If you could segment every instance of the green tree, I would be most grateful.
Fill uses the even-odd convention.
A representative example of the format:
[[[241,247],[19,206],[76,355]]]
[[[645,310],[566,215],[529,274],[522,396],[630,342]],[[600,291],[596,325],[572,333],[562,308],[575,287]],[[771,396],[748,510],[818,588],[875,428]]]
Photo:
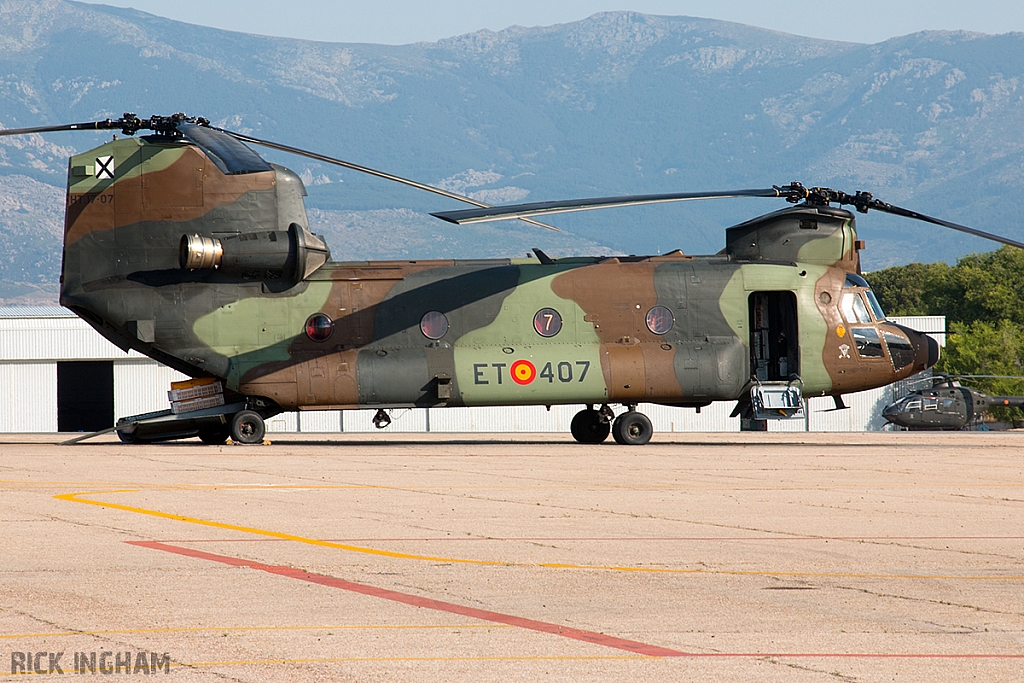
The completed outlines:
[[[945,315],[948,323],[960,322],[971,323],[979,320],[995,323],[1007,319],[1024,327],[1024,307],[1020,306],[1024,294],[1024,250],[1005,245],[997,251],[965,256],[953,268],[942,262],[927,264],[916,263],[879,270],[866,275],[886,313],[890,315]]]
[[[889,315],[899,316],[922,315],[948,315],[949,302],[955,299],[957,285],[951,274],[952,269],[945,262],[928,264],[914,263],[903,266],[892,267],[870,273],[866,275],[884,311]],[[939,309],[943,313],[934,313]]]
[[[994,252],[970,255],[960,259],[951,274],[957,291],[963,293],[956,321],[961,322],[972,322],[980,320],[995,323],[1005,320],[1011,321],[1019,327],[1024,326],[1024,307],[1020,304],[1024,294],[1024,250],[1005,246]]]

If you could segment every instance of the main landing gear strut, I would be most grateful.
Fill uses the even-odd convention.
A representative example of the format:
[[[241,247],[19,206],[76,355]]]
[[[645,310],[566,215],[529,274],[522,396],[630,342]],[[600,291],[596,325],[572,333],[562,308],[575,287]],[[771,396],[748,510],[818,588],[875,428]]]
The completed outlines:
[[[628,411],[615,418],[611,408],[605,403],[596,411],[591,404],[575,415],[571,423],[571,433],[577,442],[587,444],[596,444],[605,442],[610,432],[617,444],[624,445],[642,445],[649,442],[653,433],[651,421],[645,414],[636,411],[636,404],[628,405]]]

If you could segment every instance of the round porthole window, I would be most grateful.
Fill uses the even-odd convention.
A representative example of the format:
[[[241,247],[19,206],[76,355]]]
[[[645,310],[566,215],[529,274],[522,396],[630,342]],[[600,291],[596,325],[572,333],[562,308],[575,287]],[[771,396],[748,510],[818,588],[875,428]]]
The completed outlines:
[[[322,342],[327,340],[332,336],[334,329],[334,323],[329,316],[323,313],[315,313],[308,318],[305,324],[305,333],[312,341]]]
[[[442,313],[438,311],[429,311],[421,318],[420,328],[423,335],[429,339],[435,340],[439,339],[445,335],[449,328],[449,323],[447,317]]]
[[[646,324],[649,330],[655,334],[662,335],[671,330],[674,324],[674,318],[672,313],[667,307],[658,305],[649,310],[646,316]]]
[[[553,337],[559,332],[562,326],[562,319],[559,313],[555,310],[551,308],[543,308],[536,313],[534,317],[534,327],[537,333],[543,337]]]

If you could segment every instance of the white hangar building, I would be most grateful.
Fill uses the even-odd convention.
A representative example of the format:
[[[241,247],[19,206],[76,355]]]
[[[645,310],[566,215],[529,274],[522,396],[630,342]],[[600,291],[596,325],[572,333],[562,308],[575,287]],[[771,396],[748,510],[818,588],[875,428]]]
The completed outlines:
[[[67,309],[59,307],[0,306],[0,433],[95,431],[113,425],[115,419],[169,408],[167,392],[170,383],[187,377],[135,352],[122,352]],[[391,411],[393,423],[385,430],[395,432],[569,432],[569,424],[579,405],[550,407],[446,408]],[[769,431],[869,431],[882,429],[881,408],[906,392],[906,388],[896,385],[845,396],[849,410],[834,411],[831,398],[812,398],[804,419],[769,421]],[[638,409],[650,416],[656,432],[715,432],[740,430],[740,418],[729,418],[733,403],[719,402],[701,410],[644,404]],[[373,410],[350,411],[308,411],[282,414],[267,421],[268,432],[372,432]],[[945,346],[945,317],[899,317],[889,319],[929,334]]]

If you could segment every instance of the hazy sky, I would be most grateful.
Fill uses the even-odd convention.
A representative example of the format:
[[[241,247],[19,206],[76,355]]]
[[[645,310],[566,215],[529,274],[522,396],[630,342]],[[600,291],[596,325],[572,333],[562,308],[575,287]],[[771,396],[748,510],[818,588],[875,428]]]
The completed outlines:
[[[651,14],[697,16],[738,22],[813,37],[871,43],[922,30],[961,29],[991,33],[1024,31],[1024,5],[1018,0],[822,0],[802,2],[771,2],[764,0],[558,0],[314,0],[128,0],[87,1],[94,3],[130,7],[176,20],[235,31],[336,42],[360,42],[398,44],[439,39],[483,29],[499,30],[512,25],[535,26],[577,21],[599,11],[633,10]]]

